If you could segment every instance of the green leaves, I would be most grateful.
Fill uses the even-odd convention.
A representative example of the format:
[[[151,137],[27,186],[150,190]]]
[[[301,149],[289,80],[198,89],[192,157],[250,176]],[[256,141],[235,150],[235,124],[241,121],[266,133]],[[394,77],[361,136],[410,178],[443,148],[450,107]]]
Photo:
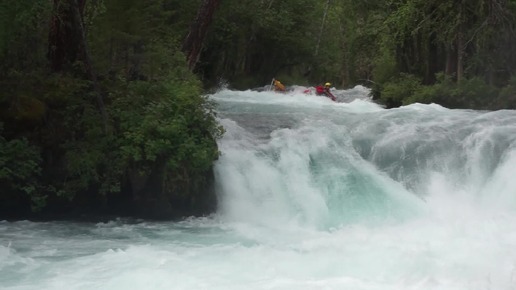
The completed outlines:
[[[41,187],[38,181],[41,170],[40,165],[42,161],[39,151],[36,147],[30,145],[26,138],[7,140],[1,135],[3,130],[3,124],[0,122],[0,198],[4,203],[9,201],[9,199],[16,199],[18,194],[28,198],[31,202],[34,210],[38,210],[43,207],[46,196],[42,195],[40,191]]]
[[[9,0],[0,0],[0,59],[3,59],[0,63],[0,76],[10,67],[19,67],[36,62],[43,61],[46,48],[42,49],[38,46],[32,44],[44,41],[48,34],[48,16],[51,10],[51,2],[44,0],[23,1]]]
[[[16,180],[20,181],[39,174],[41,169],[40,166],[41,159],[37,150],[37,149],[29,145],[27,139],[15,139],[8,141],[0,135],[0,179]]]
[[[210,106],[203,97],[195,94],[195,87],[190,88],[183,86],[177,86],[172,89],[171,85],[166,85],[161,89],[155,90],[166,94],[162,96],[145,95],[147,99],[155,99],[144,106],[142,111],[134,111],[128,115],[126,110],[120,110],[120,127],[124,129],[121,149],[124,157],[132,162],[150,163],[165,159],[170,170],[177,170],[179,166],[188,163],[191,170],[206,170],[218,154],[214,140],[221,136],[221,129],[217,124]],[[166,87],[171,90],[166,92]]]
[[[415,91],[419,89],[421,81],[416,76],[407,74],[400,74],[400,76],[391,80],[384,85],[381,96],[381,100],[389,107],[396,107],[404,104],[404,100],[409,98],[413,95]]]

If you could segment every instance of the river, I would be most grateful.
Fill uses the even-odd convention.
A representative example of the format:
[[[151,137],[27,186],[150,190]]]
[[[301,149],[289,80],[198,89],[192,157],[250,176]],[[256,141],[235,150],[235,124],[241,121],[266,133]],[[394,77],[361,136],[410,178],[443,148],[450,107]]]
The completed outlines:
[[[395,109],[385,109],[369,100],[367,88],[359,87],[335,92],[338,104],[326,98],[296,93],[279,94],[267,92],[221,90],[209,96],[218,106],[218,117],[227,132],[219,142],[221,154],[215,169],[219,208],[213,216],[186,219],[180,222],[155,222],[119,219],[104,223],[0,221],[0,289],[345,289],[356,290],[451,289],[455,290],[516,289],[516,111],[498,111],[452,110],[436,105],[415,104]]]

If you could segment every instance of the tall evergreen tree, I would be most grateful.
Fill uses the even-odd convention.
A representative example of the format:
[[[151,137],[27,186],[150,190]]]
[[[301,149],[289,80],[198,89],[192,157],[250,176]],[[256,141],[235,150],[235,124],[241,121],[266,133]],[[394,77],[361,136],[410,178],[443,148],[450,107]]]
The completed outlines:
[[[201,5],[198,11],[196,18],[192,23],[188,34],[186,38],[183,43],[182,50],[186,55],[189,68],[193,70],[198,61],[207,31],[212,21],[215,11],[220,4],[220,0],[204,0]]]

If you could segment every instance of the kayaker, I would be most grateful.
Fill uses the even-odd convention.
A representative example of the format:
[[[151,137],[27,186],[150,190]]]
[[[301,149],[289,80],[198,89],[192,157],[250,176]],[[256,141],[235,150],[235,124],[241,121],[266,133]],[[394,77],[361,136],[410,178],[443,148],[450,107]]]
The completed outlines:
[[[273,78],[272,85],[273,83],[273,90],[276,92],[285,92],[286,90],[285,86],[278,80],[277,80]]]
[[[325,96],[333,100],[334,101],[336,101],[336,99],[334,95],[330,92],[331,83],[327,82],[323,85],[325,86],[320,85],[315,87],[316,89],[316,95],[323,96]]]

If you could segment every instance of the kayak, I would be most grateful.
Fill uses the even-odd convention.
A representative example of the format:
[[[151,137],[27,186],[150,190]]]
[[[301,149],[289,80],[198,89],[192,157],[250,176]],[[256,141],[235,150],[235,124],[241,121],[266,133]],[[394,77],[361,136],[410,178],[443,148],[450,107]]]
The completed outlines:
[[[304,95],[305,94],[321,96],[324,96],[331,99],[332,101],[336,102],[337,100],[335,96],[330,92],[318,93],[317,92],[315,89],[316,88],[309,88],[303,91]]]

